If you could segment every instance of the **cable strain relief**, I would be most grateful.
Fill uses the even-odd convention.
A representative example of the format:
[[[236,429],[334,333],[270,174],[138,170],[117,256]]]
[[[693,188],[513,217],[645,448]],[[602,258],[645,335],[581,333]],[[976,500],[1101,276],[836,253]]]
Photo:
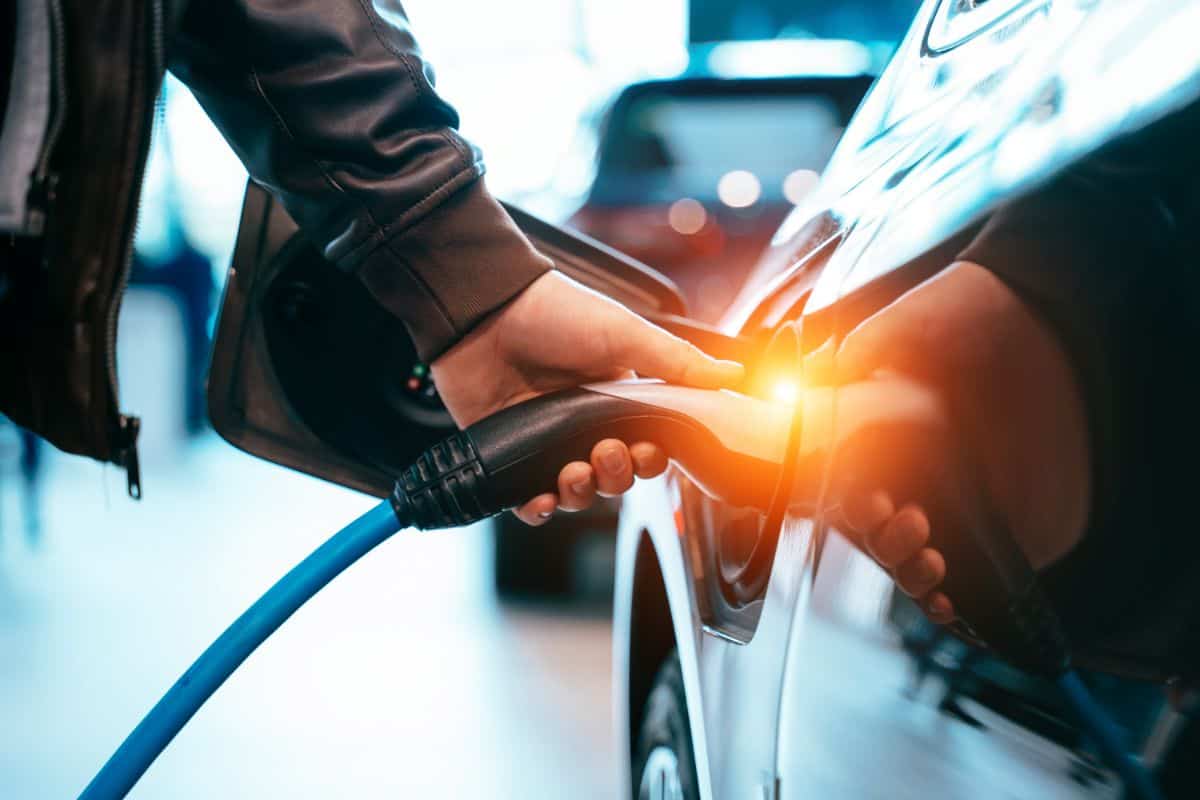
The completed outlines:
[[[398,478],[390,501],[401,522],[424,530],[463,526],[488,517],[502,509],[492,509],[483,496],[486,488],[485,474],[474,444],[464,432],[457,432],[424,451]]]

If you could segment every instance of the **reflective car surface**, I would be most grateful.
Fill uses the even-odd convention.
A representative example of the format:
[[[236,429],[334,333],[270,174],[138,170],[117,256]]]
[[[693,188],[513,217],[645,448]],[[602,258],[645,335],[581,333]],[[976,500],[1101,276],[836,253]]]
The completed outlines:
[[[708,499],[678,473],[636,486],[623,504],[618,544],[615,646],[616,708],[628,783],[632,796],[706,798],[749,797],[1120,797],[1121,786],[1089,757],[1089,747],[1050,689],[1031,677],[934,634],[893,592],[890,579],[822,520],[789,516],[776,521]],[[816,190],[784,222],[722,322],[725,333],[768,337],[787,323],[799,323],[806,349],[847,328],[948,263],[964,239],[997,204],[1028,191],[1112,139],[1141,128],[1200,97],[1200,52],[1186,39],[1200,27],[1200,3],[1012,0],[929,0],[848,128]],[[1105,697],[1112,708],[1120,708],[1133,748],[1142,744],[1161,709],[1161,700],[1119,683]]]

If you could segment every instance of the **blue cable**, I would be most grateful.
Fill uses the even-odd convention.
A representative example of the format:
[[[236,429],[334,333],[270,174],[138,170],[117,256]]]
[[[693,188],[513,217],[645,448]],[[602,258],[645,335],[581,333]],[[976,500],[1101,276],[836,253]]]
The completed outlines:
[[[279,580],[211,644],[140,722],[79,796],[81,800],[115,800],[124,797],[195,713],[253,651],[309,599],[350,566],[412,521],[394,507],[391,500],[385,500],[342,529]],[[1084,727],[1092,736],[1104,760],[1116,770],[1126,787],[1139,795],[1142,800],[1165,800],[1147,769],[1126,750],[1121,732],[1106,711],[1096,702],[1075,671],[1070,671],[1058,678],[1058,684],[1080,717]]]
[[[1142,800],[1166,800],[1146,767],[1127,751],[1122,734],[1110,716],[1097,702],[1083,683],[1078,673],[1069,670],[1058,679],[1058,684],[1081,718],[1085,728],[1091,735],[1103,758],[1119,775],[1126,788]]]
[[[403,527],[390,501],[385,500],[342,529],[278,581],[213,642],[139,723],[80,795],[80,800],[110,800],[124,797],[180,730],[204,703],[244,661],[248,656],[301,606],[342,572]]]

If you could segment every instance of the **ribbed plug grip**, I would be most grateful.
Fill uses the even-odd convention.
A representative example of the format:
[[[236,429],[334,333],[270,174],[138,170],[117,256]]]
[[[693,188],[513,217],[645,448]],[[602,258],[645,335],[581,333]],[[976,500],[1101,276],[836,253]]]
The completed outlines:
[[[475,446],[465,433],[460,432],[452,435],[425,451],[398,479],[392,497],[393,507],[401,520],[422,530],[463,526],[488,517],[504,509],[489,507],[481,495],[486,486],[485,475]]]

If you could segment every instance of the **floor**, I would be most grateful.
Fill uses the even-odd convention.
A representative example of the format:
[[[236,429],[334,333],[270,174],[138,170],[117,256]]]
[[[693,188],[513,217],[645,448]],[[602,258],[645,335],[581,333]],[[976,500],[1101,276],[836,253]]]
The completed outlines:
[[[132,793],[133,798],[387,797],[610,798],[616,794],[609,704],[611,627],[604,614],[572,614],[551,608],[511,609],[497,603],[490,584],[490,528],[479,526],[454,532],[397,536],[343,576],[299,613],[239,670],[171,745]],[[42,538],[30,543],[19,524],[14,475],[4,474],[0,541],[0,797],[61,798],[76,795],[132,726],[211,639],[269,584],[334,530],[368,507],[370,500],[244,456],[212,437],[183,449],[164,448],[145,462],[145,499],[139,504],[126,499],[121,475],[88,462],[60,457],[50,460]]]

